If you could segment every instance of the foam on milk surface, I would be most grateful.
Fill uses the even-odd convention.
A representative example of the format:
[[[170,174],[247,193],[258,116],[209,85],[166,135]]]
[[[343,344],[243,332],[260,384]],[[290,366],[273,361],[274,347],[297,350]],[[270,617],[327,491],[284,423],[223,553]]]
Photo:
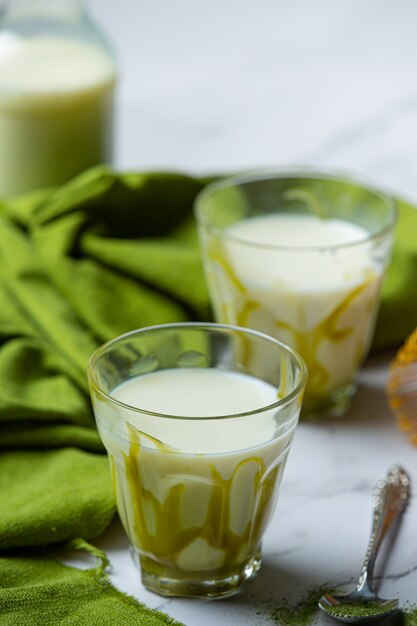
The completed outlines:
[[[263,381],[242,373],[211,368],[178,368],[158,371],[131,379],[112,390],[112,396],[122,402],[138,408],[168,415],[173,415],[187,417],[210,417],[230,415],[256,410],[276,402],[277,398],[276,389],[271,385]]]
[[[229,233],[247,242],[277,246],[302,247],[317,247],[334,246],[353,243],[364,240],[368,237],[368,232],[363,228],[346,220],[336,219],[323,219],[313,215],[305,214],[273,214],[260,217],[253,217],[240,221],[228,229]]]
[[[349,248],[349,244],[365,241],[369,234],[364,228],[346,221],[337,219],[324,220],[312,215],[294,215],[279,214],[243,220],[227,229],[231,236],[247,243],[258,244],[244,248],[232,239],[227,244],[228,257],[242,280],[264,283],[268,281],[293,291],[319,292],[342,287],[348,283],[357,282],[372,266],[369,257],[355,245]],[[341,254],[334,254],[333,250],[324,248],[340,246],[347,246]],[[311,250],[323,247],[321,253],[311,254]],[[272,247],[263,249],[260,257],[258,245]],[[278,256],[275,247],[283,246]]]
[[[247,418],[231,418],[221,419],[217,422],[201,419],[196,430],[184,420],[179,421],[171,418],[156,418],[145,413],[149,411],[169,415],[199,419],[200,418],[233,415],[248,412],[269,406],[277,401],[277,391],[275,387],[261,380],[245,374],[212,368],[179,368],[158,371],[131,379],[115,388],[111,393],[114,398],[133,407],[140,408],[144,413],[131,414],[128,418],[129,422],[141,432],[183,452],[199,454],[208,453],[215,454],[227,450],[241,450],[259,445],[273,437],[275,426],[273,411],[266,415],[261,421],[251,416]],[[236,420],[239,420],[239,428],[236,428]],[[149,440],[144,444],[150,446]]]

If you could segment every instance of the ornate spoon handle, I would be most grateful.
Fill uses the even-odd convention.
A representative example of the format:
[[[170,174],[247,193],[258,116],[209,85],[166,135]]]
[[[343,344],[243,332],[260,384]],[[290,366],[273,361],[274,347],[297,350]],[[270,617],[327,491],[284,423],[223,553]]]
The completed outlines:
[[[373,513],[371,534],[367,551],[357,586],[357,591],[368,591],[372,594],[374,591],[372,584],[373,573],[375,562],[378,552],[383,540],[399,515],[403,512],[407,505],[410,494],[410,480],[408,475],[404,469],[399,466],[394,465],[389,470],[387,474],[383,479],[379,480],[374,489],[373,496]]]

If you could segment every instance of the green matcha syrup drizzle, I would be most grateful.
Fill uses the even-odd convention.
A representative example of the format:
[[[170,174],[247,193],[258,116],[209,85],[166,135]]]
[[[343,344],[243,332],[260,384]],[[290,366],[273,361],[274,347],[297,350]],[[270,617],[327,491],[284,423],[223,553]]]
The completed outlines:
[[[187,478],[171,486],[162,502],[152,491],[144,486],[142,463],[152,464],[153,470],[157,472],[158,456],[165,455],[164,461],[172,462],[175,474],[181,473],[181,456],[196,457],[200,455],[184,455],[159,441],[155,450],[146,449],[146,458],[141,458],[143,454],[141,439],[144,435],[129,425],[130,446],[128,454],[123,453],[123,464],[117,466],[115,489],[123,523],[133,543],[140,553],[142,562],[148,572],[158,575],[174,575],[182,570],[177,563],[177,556],[196,539],[204,539],[210,547],[223,552],[222,565],[210,574],[220,579],[240,572],[242,566],[257,553],[262,535],[274,508],[276,491],[285,457],[285,451],[280,460],[267,468],[261,457],[253,456],[242,460],[236,464],[230,478],[224,479],[213,463],[209,464],[210,478],[205,475],[199,476],[206,484],[209,479],[212,486],[205,519],[201,524],[185,527],[182,518],[184,495],[187,488]],[[236,473],[249,463],[255,464],[256,469],[252,474],[252,486],[245,484],[245,490],[252,488],[255,496],[250,506],[249,520],[243,530],[238,534],[231,529],[231,490]],[[209,572],[194,572],[186,571],[187,579],[206,578]],[[130,501],[126,502],[123,486],[127,482]]]
[[[237,315],[237,325],[243,327],[249,327],[248,320],[251,313],[259,308],[259,304],[252,300],[247,300],[244,305],[241,311]],[[241,334],[242,347],[243,349],[241,354],[240,359],[244,367],[248,369],[252,358],[251,351],[251,343],[249,339],[245,336]]]
[[[333,343],[337,343],[344,340],[356,330],[352,327],[339,328],[341,319],[357,297],[363,292],[371,281],[371,278],[368,278],[349,293],[345,299],[334,309],[334,311],[312,330],[306,333],[299,331],[293,326],[283,322],[278,321],[274,324],[278,330],[282,329],[290,332],[294,339],[294,349],[298,351],[303,357],[306,363],[309,374],[306,390],[306,396],[318,396],[323,394],[329,380],[330,374],[328,370],[320,361],[318,357],[319,347],[322,341],[328,340]],[[363,349],[360,345],[356,356],[355,361],[361,361],[363,354]]]
[[[371,271],[364,280],[348,294],[327,317],[314,328],[306,332],[299,331],[291,324],[276,319],[277,338],[280,338],[280,331],[284,330],[292,334],[293,339],[291,346],[300,353],[305,360],[309,373],[305,397],[319,397],[325,395],[330,377],[329,371],[321,362],[318,356],[320,344],[326,340],[335,344],[344,340],[356,330],[352,326],[343,328],[339,327],[343,316],[353,304],[356,299],[375,279],[375,275]],[[210,255],[213,262],[217,263],[226,275],[239,296],[243,301],[239,310],[229,311],[223,306],[222,315],[222,321],[245,327],[250,327],[250,317],[253,312],[263,307],[261,304],[248,297],[248,292],[229,264],[214,245]],[[353,369],[360,365],[365,351],[365,337],[356,348]],[[248,347],[242,357],[243,364],[247,365],[250,360],[250,353]],[[371,299],[368,308],[373,304]]]
[[[283,194],[283,198],[288,201],[300,201],[305,204],[309,212],[321,219],[326,219],[327,217],[324,209],[317,197],[312,193],[304,189],[298,189],[294,188],[288,190]]]

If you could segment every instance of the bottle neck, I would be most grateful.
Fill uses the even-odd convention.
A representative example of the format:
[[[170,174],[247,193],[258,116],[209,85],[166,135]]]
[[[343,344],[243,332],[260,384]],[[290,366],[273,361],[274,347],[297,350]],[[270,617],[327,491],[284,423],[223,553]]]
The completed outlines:
[[[114,52],[106,37],[86,9],[84,0],[0,0],[0,38],[5,34],[11,33],[17,37],[53,36],[74,38],[96,46],[104,50],[109,57],[114,60]]]
[[[84,12],[84,0],[0,0],[0,16],[3,23],[14,23],[29,20],[42,20],[62,22],[76,22],[83,18]]]

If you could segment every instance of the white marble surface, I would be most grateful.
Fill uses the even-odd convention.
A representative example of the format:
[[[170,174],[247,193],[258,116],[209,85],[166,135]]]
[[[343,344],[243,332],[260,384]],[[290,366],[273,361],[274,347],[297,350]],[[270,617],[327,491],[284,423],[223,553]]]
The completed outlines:
[[[119,103],[117,164],[122,168],[173,169],[204,173],[274,165],[308,165],[352,172],[417,202],[417,38],[416,34],[417,4],[411,0],[291,0],[222,0],[182,0],[170,1],[91,0],[92,10],[116,43],[122,74]],[[401,462],[409,471],[417,489],[417,452],[397,429],[383,394],[390,354],[370,361],[361,375],[361,387],[351,412],[343,420],[300,426],[291,452],[277,513],[264,539],[264,564],[259,576],[245,587],[243,593],[228,600],[213,602],[161,598],[144,590],[128,554],[126,539],[116,523],[100,541],[112,560],[114,584],[154,607],[159,607],[189,626],[235,625],[250,626],[271,624],[266,605],[269,598],[299,601],[310,587],[325,583],[341,583],[351,580],[359,574],[370,528],[372,486],[393,462]],[[380,587],[383,595],[417,603],[417,545],[414,528],[417,508],[414,498],[404,517]],[[329,619],[317,615],[316,624],[331,623]]]

